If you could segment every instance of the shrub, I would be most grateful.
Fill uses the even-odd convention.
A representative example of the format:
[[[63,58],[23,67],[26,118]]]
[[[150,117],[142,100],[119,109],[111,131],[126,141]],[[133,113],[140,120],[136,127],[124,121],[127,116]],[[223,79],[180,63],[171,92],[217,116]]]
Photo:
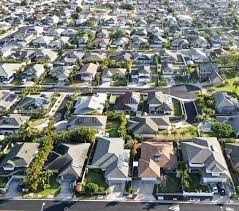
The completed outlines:
[[[94,183],[88,183],[87,185],[86,183],[85,190],[86,192],[93,193],[97,192],[99,189],[98,185]]]

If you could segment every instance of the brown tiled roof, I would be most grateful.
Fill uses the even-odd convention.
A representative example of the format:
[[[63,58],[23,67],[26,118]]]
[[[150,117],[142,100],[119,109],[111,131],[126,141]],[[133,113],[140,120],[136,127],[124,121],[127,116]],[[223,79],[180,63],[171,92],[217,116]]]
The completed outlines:
[[[139,177],[160,177],[160,168],[164,169],[173,170],[177,168],[177,158],[174,152],[173,146],[173,142],[143,142],[141,148],[141,157],[139,161]],[[155,161],[155,155],[160,155],[160,157],[159,161]]]

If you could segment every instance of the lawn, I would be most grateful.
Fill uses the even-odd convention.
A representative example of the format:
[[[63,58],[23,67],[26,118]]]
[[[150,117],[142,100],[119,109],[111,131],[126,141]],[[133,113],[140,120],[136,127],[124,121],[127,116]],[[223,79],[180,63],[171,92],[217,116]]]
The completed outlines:
[[[35,127],[42,124],[47,121],[47,118],[43,118],[39,119],[36,119],[31,121],[30,125],[32,126],[30,127]]]
[[[191,126],[188,127],[181,128],[177,128],[176,127],[174,135],[171,131],[171,135],[170,132],[170,131],[166,133],[166,131],[161,131],[161,133],[157,135],[157,138],[160,139],[171,141],[181,139],[190,139],[194,137],[198,137],[198,132],[197,127]]]
[[[172,174],[165,175],[166,178],[164,182],[163,180],[158,186],[158,192],[165,193],[175,193],[182,192],[181,179],[177,177],[176,178],[176,173],[172,173]]]
[[[189,174],[190,177],[189,182],[189,189],[184,191],[191,192],[209,192],[209,190],[208,186],[207,186],[200,184],[200,178],[201,178],[199,174]]]
[[[100,170],[92,169],[88,169],[88,171],[85,178],[85,184],[91,183],[95,183],[96,184],[100,187],[103,187],[105,191],[108,187],[107,183],[105,181],[104,177],[104,173]]]
[[[174,116],[182,116],[182,112],[181,105],[179,101],[175,101],[173,102],[174,112]]]
[[[158,77],[156,76],[152,76],[151,78],[151,82],[149,84],[150,87],[157,87],[158,85]]]
[[[120,125],[120,122],[116,120],[117,121],[112,121],[108,120],[106,126],[106,133],[109,133],[109,137],[118,137],[118,129]]]
[[[233,78],[224,80],[226,81],[230,84],[223,85],[225,86],[220,85],[216,86],[211,86],[211,85],[203,87],[205,88],[209,91],[213,93],[214,92],[224,91],[229,92],[233,92],[237,91],[236,92],[239,96],[239,89],[236,90],[234,86],[233,85],[234,82],[239,80],[239,77],[237,77]]]
[[[54,175],[49,178],[49,182],[50,186],[44,190],[38,191],[36,194],[37,198],[47,198],[49,196],[55,196],[59,194],[61,187],[61,186],[56,180],[56,176]]]
[[[49,76],[47,77],[46,77],[42,80],[41,84],[53,84],[57,83],[57,79]]]
[[[0,177],[0,188],[4,188],[8,181],[8,178],[6,177]]]

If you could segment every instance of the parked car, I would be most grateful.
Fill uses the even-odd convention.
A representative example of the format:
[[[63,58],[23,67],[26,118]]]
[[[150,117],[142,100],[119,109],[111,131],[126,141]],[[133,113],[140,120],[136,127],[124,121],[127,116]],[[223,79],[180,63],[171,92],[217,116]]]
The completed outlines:
[[[225,187],[223,183],[218,183],[218,185],[217,186],[221,195],[226,195]]]
[[[17,190],[18,192],[22,192],[23,190],[23,184],[21,183],[17,185]]]
[[[218,193],[218,189],[216,184],[211,184],[212,191],[217,194]]]

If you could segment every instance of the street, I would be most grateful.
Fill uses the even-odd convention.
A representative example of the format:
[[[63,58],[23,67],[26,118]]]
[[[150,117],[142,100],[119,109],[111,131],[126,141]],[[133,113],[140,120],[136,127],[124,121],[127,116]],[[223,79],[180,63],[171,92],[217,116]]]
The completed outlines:
[[[82,201],[76,201],[78,202],[70,201],[52,201],[30,200],[0,200],[0,210],[13,210],[36,211],[40,211],[43,204],[43,209],[41,210],[48,211],[75,211],[73,210],[82,211],[141,211],[149,210],[168,211],[226,211],[239,211],[239,205],[226,205],[222,206],[205,204],[190,203],[180,204],[168,204],[154,203],[146,202],[148,203],[132,202],[118,202]]]

